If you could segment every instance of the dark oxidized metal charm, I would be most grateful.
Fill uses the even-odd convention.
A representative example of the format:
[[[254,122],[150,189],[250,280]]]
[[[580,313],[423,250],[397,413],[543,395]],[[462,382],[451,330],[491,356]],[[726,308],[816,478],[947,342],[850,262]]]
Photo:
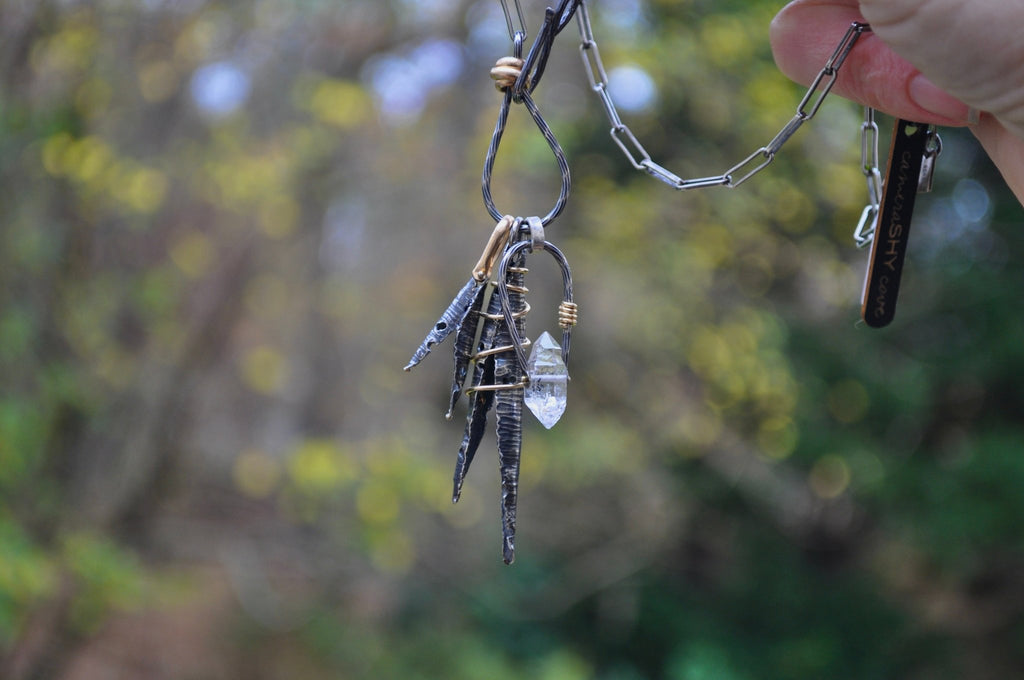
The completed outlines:
[[[414,355],[407,370],[416,365],[441,340],[454,332],[454,369],[447,418],[451,418],[459,398],[465,393],[470,399],[463,437],[456,459],[453,479],[452,502],[459,501],[466,476],[483,438],[489,411],[495,410],[501,492],[502,553],[505,563],[511,563],[515,556],[515,537],[524,404],[536,413],[534,401],[524,398],[527,387],[540,394],[543,402],[552,385],[562,384],[560,396],[551,396],[564,410],[564,386],[568,378],[563,365],[567,361],[571,328],[576,322],[576,307],[572,300],[571,274],[561,252],[543,238],[544,230],[539,218],[515,219],[507,217],[500,220],[470,281],[456,297]],[[534,360],[526,358],[525,349],[532,344],[525,336],[525,318],[530,308],[525,300],[526,253],[544,249],[556,259],[563,273],[563,300],[559,308],[559,323],[563,329],[563,346],[560,353],[561,378],[547,370],[532,377],[527,375]],[[562,413],[559,409],[551,418],[541,420],[549,428]]]
[[[483,283],[471,278],[454,298],[439,320],[434,325],[414,354],[404,370],[409,371],[418,364],[429,354],[433,347],[441,342],[460,326]]]

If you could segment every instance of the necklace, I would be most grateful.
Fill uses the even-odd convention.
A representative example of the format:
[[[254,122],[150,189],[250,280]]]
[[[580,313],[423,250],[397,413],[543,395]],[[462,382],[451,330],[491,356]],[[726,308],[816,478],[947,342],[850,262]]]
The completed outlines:
[[[463,483],[485,432],[489,411],[495,411],[501,490],[502,557],[507,565],[514,560],[519,471],[524,405],[549,429],[557,422],[566,408],[571,332],[579,317],[574,301],[571,271],[564,254],[547,238],[546,229],[563,211],[571,189],[569,166],[563,150],[532,96],[542,79],[555,40],[575,17],[579,32],[580,52],[590,89],[598,95],[610,126],[610,136],[632,166],[677,190],[739,187],[769,166],[789,139],[818,112],[832,89],[846,59],[870,25],[854,21],[803,96],[794,115],[769,142],[721,174],[685,180],[656,162],[621,118],[612,96],[585,0],[560,0],[556,8],[547,8],[543,23],[524,57],[527,29],[520,0],[500,0],[512,45],[512,56],[500,59],[490,73],[503,97],[483,167],[482,192],[486,209],[496,224],[470,277],[417,348],[405,370],[409,371],[450,335],[454,335],[454,368],[447,418],[452,419],[458,401],[466,394],[469,404],[463,438],[456,458],[452,500],[459,501]],[[865,108],[861,131],[861,164],[868,188],[868,200],[853,234],[858,247],[872,246],[862,300],[862,318],[870,327],[883,327],[893,320],[916,193],[930,190],[935,161],[941,150],[941,141],[933,125],[896,120],[886,169],[888,180],[883,180],[878,149],[879,130],[874,109]],[[515,217],[496,208],[491,189],[494,165],[513,104],[523,105],[544,138],[560,170],[561,184],[557,201],[545,216]],[[562,344],[545,331],[533,341],[526,337],[528,256],[546,251],[561,271],[563,288],[557,315]]]

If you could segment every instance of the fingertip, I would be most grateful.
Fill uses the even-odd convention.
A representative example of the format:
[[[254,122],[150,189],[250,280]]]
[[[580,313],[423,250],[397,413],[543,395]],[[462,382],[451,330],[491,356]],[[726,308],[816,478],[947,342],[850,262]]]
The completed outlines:
[[[919,73],[910,80],[907,88],[908,96],[912,102],[929,113],[960,124],[966,124],[970,118],[970,111],[968,106],[934,84],[925,76]]]
[[[810,82],[804,66],[805,60],[804,48],[801,40],[797,40],[800,36],[800,16],[793,17],[793,11],[794,3],[790,3],[783,8],[773,19],[769,27],[769,40],[774,59],[780,71],[789,78],[797,82],[806,84]]]
[[[769,41],[775,62],[781,72],[791,79],[796,80],[795,74],[791,72],[793,59],[792,48],[793,43],[789,38],[793,28],[793,21],[790,16],[789,4],[772,19],[769,28]]]

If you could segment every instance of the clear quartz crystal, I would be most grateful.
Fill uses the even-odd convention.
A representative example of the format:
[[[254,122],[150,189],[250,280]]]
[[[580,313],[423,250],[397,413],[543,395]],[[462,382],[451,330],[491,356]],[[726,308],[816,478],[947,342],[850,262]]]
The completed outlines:
[[[528,384],[525,389],[524,402],[545,428],[550,429],[560,418],[565,411],[567,399],[567,386],[569,377],[559,344],[545,330],[534,343],[527,365]]]

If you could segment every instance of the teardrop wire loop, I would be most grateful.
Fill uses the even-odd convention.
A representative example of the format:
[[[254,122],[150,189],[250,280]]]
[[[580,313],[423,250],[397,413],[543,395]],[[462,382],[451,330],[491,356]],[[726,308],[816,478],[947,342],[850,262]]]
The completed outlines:
[[[545,227],[562,213],[566,205],[571,188],[571,177],[568,162],[563,150],[530,94],[524,90],[519,94],[520,102],[525,106],[555,157],[561,177],[560,193],[551,211],[540,220]],[[484,203],[489,214],[496,220],[501,220],[503,213],[496,207],[491,188],[495,161],[503,137],[514,96],[515,87],[509,87],[505,89],[494,131],[486,156],[482,176],[482,191]],[[523,43],[522,37],[517,34],[514,46],[515,58],[521,58]]]

